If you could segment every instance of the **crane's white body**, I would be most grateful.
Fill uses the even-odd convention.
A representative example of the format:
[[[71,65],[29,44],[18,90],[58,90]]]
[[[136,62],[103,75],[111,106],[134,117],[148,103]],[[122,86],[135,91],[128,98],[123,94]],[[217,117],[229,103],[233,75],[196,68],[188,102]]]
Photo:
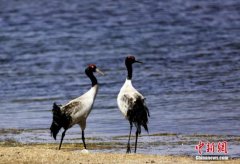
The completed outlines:
[[[136,99],[140,96],[144,101],[144,98],[142,94],[140,93],[133,87],[132,82],[131,80],[127,79],[126,80],[119,93],[117,99],[118,106],[121,112],[124,116],[126,119],[127,117],[127,112],[129,109],[130,105],[135,103]]]
[[[81,96],[76,98],[76,99],[71,100],[70,102],[65,105],[61,107],[62,112],[70,116],[72,121],[70,127],[78,123],[83,131],[86,127],[86,120],[92,109],[96,95],[98,91],[98,85],[95,85],[88,90],[90,91],[88,91]]]

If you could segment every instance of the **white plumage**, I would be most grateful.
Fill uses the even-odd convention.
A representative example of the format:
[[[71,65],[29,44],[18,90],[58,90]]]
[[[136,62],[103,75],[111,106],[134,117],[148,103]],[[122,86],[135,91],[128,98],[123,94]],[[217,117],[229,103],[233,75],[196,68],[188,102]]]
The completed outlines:
[[[76,124],[79,124],[82,130],[84,130],[86,126],[86,120],[92,109],[93,104],[98,91],[98,85],[94,85],[94,86],[90,88],[90,90],[86,92],[86,93],[79,97],[70,101],[70,102],[65,105],[61,107],[61,111],[70,116],[72,120],[71,124],[68,126],[71,127]]]
[[[144,100],[144,98],[141,93],[140,93],[133,87],[132,82],[131,80],[127,79],[126,80],[124,84],[120,90],[120,91],[117,98],[118,106],[120,110],[126,119],[127,119],[127,112],[129,109],[129,101],[132,101],[132,103],[136,102],[136,99],[139,97]],[[129,99],[126,99],[127,98]]]

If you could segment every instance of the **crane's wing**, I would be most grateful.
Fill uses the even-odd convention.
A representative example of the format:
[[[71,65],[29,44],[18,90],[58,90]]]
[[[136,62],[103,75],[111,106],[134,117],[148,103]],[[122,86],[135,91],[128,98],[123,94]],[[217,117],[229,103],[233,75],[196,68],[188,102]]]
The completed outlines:
[[[66,115],[70,115],[74,114],[80,110],[82,105],[83,104],[79,101],[70,101],[70,102],[63,106],[62,108],[62,112],[66,114]]]
[[[126,93],[127,94],[123,94],[119,99],[119,107],[121,111],[124,115],[126,118],[130,119],[131,116],[129,115],[133,110],[135,115],[143,115],[144,113],[148,116],[150,116],[149,111],[145,103],[145,99],[141,94],[135,93],[134,94]]]

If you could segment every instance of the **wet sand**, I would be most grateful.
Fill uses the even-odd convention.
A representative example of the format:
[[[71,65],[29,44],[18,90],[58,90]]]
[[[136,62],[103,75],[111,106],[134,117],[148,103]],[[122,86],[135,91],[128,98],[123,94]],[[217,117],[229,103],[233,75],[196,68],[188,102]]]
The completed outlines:
[[[137,163],[135,164],[142,163],[204,163],[207,161],[195,161],[194,157],[182,156],[171,156],[153,155],[135,154],[99,153],[95,153],[90,150],[88,152],[78,149],[71,149],[72,144],[67,145],[62,149],[60,151],[56,149],[58,145],[54,144],[30,144],[14,145],[0,144],[0,163],[75,163],[79,163],[77,164],[84,163],[104,163],[102,164],[109,163]],[[210,163],[240,163],[240,159],[232,159],[225,161],[210,161]]]

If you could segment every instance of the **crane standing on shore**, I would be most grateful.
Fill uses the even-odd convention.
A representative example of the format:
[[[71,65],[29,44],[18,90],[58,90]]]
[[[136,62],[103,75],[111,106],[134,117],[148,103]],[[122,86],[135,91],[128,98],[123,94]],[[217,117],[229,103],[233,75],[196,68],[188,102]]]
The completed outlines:
[[[129,121],[130,125],[130,129],[128,142],[127,149],[127,153],[131,153],[130,145],[130,141],[132,128],[133,124],[134,124],[136,128],[135,151],[136,154],[137,146],[138,135],[141,134],[141,127],[142,125],[147,132],[148,132],[148,128],[147,123],[148,123],[149,111],[145,103],[145,99],[142,94],[137,91],[132,85],[132,64],[135,63],[143,63],[138,61],[136,61],[134,56],[129,56],[125,58],[125,63],[128,73],[127,78],[119,93],[117,98],[118,106],[120,110],[126,119]]]
[[[92,83],[92,86],[89,91],[86,92],[86,93],[79,97],[70,101],[70,102],[65,105],[62,106],[55,103],[54,102],[52,111],[53,115],[53,119],[52,124],[50,128],[52,136],[56,141],[56,137],[60,129],[63,128],[64,130],[62,134],[61,141],[60,140],[59,151],[61,148],[62,142],[64,138],[66,131],[74,125],[76,124],[80,125],[82,132],[82,139],[85,150],[86,148],[85,139],[84,135],[84,131],[86,127],[86,120],[92,109],[96,95],[98,91],[98,83],[96,78],[93,73],[93,72],[97,72],[103,75],[105,74],[99,70],[94,64],[90,64],[86,69],[85,72],[86,74],[90,79]]]

